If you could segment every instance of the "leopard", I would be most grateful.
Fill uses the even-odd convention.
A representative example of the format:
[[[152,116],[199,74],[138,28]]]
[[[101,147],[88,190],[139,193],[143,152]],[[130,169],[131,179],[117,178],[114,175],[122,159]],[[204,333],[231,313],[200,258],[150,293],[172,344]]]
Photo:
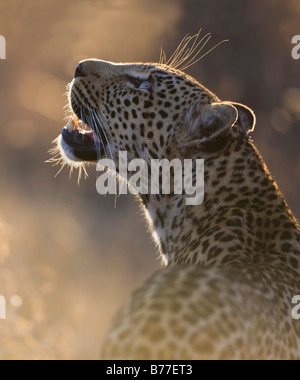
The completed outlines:
[[[116,176],[120,176],[118,158],[119,151],[126,151],[130,160],[141,158],[149,164],[154,159],[204,160],[204,202],[199,205],[186,205],[186,194],[136,194],[162,262],[161,269],[149,279],[132,295],[113,320],[101,350],[101,359],[118,360],[279,360],[300,359],[300,322],[292,317],[292,300],[300,291],[300,226],[254,143],[251,136],[256,124],[256,116],[252,109],[240,103],[222,100],[177,65],[165,62],[153,63],[117,63],[96,59],[87,59],[78,64],[68,92],[68,101],[71,110],[68,123],[56,141],[57,160],[85,172],[87,166],[97,164],[101,157],[108,156],[116,163]]]

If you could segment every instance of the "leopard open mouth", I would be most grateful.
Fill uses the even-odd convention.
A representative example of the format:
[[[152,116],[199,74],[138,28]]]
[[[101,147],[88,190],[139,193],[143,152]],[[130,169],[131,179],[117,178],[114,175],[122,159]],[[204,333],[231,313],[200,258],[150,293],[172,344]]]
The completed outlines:
[[[77,116],[74,116],[63,129],[62,134],[63,146],[66,154],[71,155],[70,159],[74,158],[79,161],[89,162],[93,162],[98,161],[101,157],[101,151],[104,147],[104,141],[100,133],[91,128],[87,123],[81,120]]]

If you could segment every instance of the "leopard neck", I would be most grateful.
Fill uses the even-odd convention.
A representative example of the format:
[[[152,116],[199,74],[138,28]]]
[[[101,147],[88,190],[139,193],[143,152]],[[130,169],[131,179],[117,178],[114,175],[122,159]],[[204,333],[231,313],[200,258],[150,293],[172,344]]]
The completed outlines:
[[[300,232],[299,225],[288,207],[284,198],[270,174],[260,156],[250,141],[243,140],[231,145],[229,149],[215,159],[207,160],[205,167],[205,200],[201,206],[186,206],[186,199],[184,195],[157,196],[151,195],[143,199],[143,208],[148,219],[151,233],[158,246],[163,262],[170,266],[181,264],[223,265],[235,263],[243,265],[252,262],[258,263],[266,260],[271,263],[281,263],[288,256],[292,259],[298,260],[300,256]],[[241,159],[241,149],[245,158]],[[298,246],[298,250],[293,248]]]

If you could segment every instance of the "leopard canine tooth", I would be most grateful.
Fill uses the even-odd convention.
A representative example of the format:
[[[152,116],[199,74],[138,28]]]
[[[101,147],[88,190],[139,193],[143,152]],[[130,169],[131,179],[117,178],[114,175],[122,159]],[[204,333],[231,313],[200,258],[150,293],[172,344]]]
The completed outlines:
[[[70,119],[70,120],[67,125],[68,126],[66,126],[69,132],[73,132],[75,129],[75,124],[73,120],[74,119]]]

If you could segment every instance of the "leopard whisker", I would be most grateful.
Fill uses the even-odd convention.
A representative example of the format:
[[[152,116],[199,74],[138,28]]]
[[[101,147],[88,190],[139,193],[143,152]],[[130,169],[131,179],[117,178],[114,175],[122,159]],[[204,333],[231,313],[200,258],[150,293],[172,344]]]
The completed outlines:
[[[100,111],[101,113],[101,115],[97,112],[96,115],[98,115],[98,117],[101,117],[102,114],[102,116],[104,119],[104,120],[107,124],[109,128],[108,127],[108,131],[112,130],[118,141],[122,148],[124,148],[123,144],[118,135],[115,129],[112,125],[110,121],[108,119],[103,112],[104,111]],[[111,132],[109,132],[112,138],[113,138],[113,135],[112,137]]]
[[[100,121],[101,120],[97,120],[99,121],[99,128],[100,127],[102,131],[108,147],[110,154],[112,161],[113,159],[113,157],[111,148],[107,135],[103,126],[101,122]],[[94,118],[92,110],[91,110],[89,106],[88,109],[89,107],[89,112],[91,116],[92,117]],[[95,129],[96,130],[97,125],[96,121],[94,121]],[[100,137],[102,136],[99,133]],[[101,139],[102,141],[102,138]],[[102,142],[103,144],[103,141]]]
[[[98,130],[96,128],[97,126],[95,122],[94,123],[90,116],[91,115],[90,108],[89,109],[89,121],[90,127],[94,127],[94,131]],[[95,140],[94,145],[95,146],[97,153],[98,157],[102,158],[101,157],[101,145],[100,147]],[[103,141],[101,134],[97,135],[98,138],[99,137],[102,144],[105,156],[107,159],[107,153],[104,142]],[[82,111],[81,109],[81,114],[83,117]]]

